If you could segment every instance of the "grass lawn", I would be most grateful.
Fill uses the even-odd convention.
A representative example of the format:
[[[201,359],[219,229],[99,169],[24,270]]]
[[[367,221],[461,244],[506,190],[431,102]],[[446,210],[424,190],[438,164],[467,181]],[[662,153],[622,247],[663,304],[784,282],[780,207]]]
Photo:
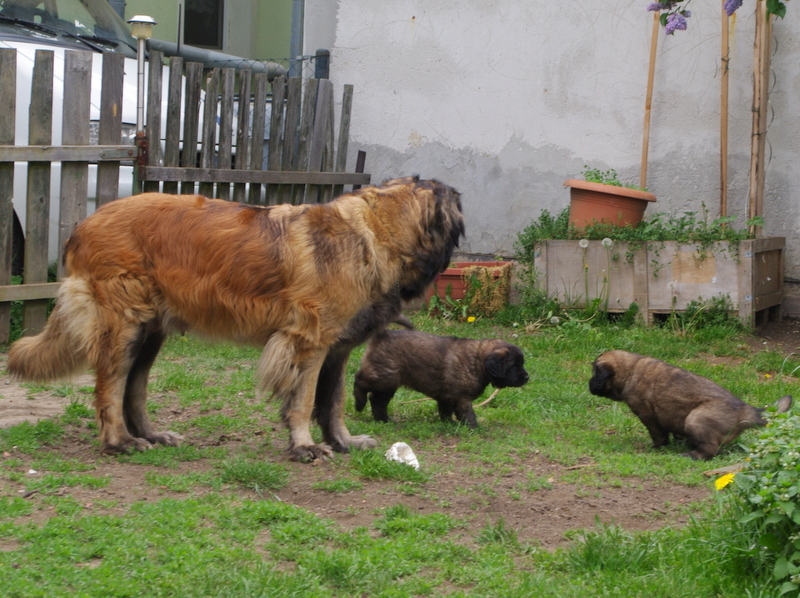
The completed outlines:
[[[36,401],[61,401],[63,414],[0,429],[0,597],[65,596],[302,597],[359,596],[562,596],[731,597],[778,596],[781,587],[752,554],[750,537],[742,533],[725,504],[726,490],[717,491],[704,471],[742,461],[757,432],[752,430],[710,462],[694,462],[682,456],[683,444],[652,450],[646,430],[626,406],[590,395],[587,384],[593,358],[612,347],[652,355],[711,378],[755,406],[767,406],[784,394],[796,394],[798,359],[759,348],[750,335],[715,326],[690,333],[662,328],[594,326],[574,320],[547,327],[501,326],[492,320],[458,323],[416,315],[414,325],[429,332],[469,337],[501,337],[522,347],[531,379],[525,387],[502,389],[489,404],[477,408],[478,430],[439,421],[434,402],[401,389],[389,405],[391,424],[375,423],[368,411],[355,413],[351,391],[362,348],[353,352],[348,373],[347,423],[352,433],[375,436],[380,447],[309,465],[287,461],[287,436],[274,401],[256,394],[253,376],[258,350],[176,336],[169,341],[151,374],[149,411],[157,427],[181,433],[185,444],[117,457],[100,456],[91,402],[92,381],[49,386],[17,385],[0,375],[0,416],[13,388]],[[421,462],[419,471],[384,459],[383,452],[397,440],[410,444]]]

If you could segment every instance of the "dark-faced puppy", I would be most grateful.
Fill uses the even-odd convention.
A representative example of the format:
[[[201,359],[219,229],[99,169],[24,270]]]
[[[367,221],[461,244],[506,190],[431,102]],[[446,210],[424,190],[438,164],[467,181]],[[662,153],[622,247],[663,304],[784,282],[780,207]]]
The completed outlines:
[[[593,375],[589,382],[589,390],[594,395],[625,402],[646,427],[652,438],[654,449],[669,444],[669,433],[685,438],[692,450],[685,454],[694,459],[710,460],[723,445],[730,443],[746,429],[765,425],[766,421],[761,414],[765,409],[752,407],[725,389],[706,378],[654,358],[614,349],[601,355],[593,363]],[[781,413],[790,409],[792,397],[787,395],[776,401],[776,409]]]
[[[490,383],[497,388],[523,386],[529,379],[524,367],[524,356],[517,346],[498,339],[477,340],[439,336],[417,331],[391,330],[380,333],[370,340],[355,378],[354,390],[356,409],[361,412],[369,399],[375,421],[389,422],[387,406],[398,388],[404,386],[425,394],[437,400],[440,417],[448,421],[454,414],[458,420],[474,428],[477,424],[472,403]]]

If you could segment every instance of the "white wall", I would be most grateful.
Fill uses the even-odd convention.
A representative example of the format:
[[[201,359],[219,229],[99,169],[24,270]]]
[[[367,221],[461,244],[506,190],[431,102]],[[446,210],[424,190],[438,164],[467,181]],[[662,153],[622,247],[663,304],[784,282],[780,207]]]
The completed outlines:
[[[467,252],[511,255],[516,234],[545,208],[556,213],[568,205],[568,190],[561,185],[566,178],[579,177],[585,164],[602,169],[615,168],[623,179],[639,183],[647,77],[653,16],[645,10],[649,0],[612,0],[608,2],[526,0],[522,2],[466,0],[456,3],[440,0],[339,0],[331,69],[337,90],[344,83],[355,84],[350,150],[367,150],[367,170],[376,180],[415,173],[451,184],[463,193],[468,238],[462,249]],[[659,200],[647,213],[700,211],[703,202],[714,218],[719,214],[720,66],[720,0],[693,0],[688,30],[667,36],[659,29],[647,185]],[[800,201],[800,181],[793,180],[800,158],[800,5],[788,2],[786,19],[776,21],[765,203],[766,234],[787,236],[787,276],[800,278]],[[729,214],[737,215],[737,228],[744,228],[748,203],[755,0],[746,0],[731,26],[729,157]]]

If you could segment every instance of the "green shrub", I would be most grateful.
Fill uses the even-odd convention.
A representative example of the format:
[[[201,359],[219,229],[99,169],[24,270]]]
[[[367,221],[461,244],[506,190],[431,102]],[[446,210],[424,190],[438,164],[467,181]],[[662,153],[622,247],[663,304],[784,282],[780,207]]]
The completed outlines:
[[[735,512],[745,513],[738,521],[744,531],[752,536],[753,541],[750,550],[751,556],[763,566],[770,567],[776,580],[782,583],[780,595],[800,595],[800,416],[789,412],[772,416],[769,423],[752,446],[745,471],[719,479],[718,487],[733,479],[734,491],[730,498],[734,501]]]

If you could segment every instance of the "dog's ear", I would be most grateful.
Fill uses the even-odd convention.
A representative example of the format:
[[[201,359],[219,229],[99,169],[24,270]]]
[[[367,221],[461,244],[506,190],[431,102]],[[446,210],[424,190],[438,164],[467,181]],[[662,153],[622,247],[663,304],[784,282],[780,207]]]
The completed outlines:
[[[607,384],[614,378],[614,370],[610,365],[598,363],[596,360],[593,366],[593,375],[589,382],[589,389],[591,393],[597,396],[601,396],[611,398],[610,391]]]
[[[507,346],[499,346],[491,350],[487,356],[484,363],[487,371],[492,382],[501,381],[506,377],[509,369],[513,364],[513,359]]]

